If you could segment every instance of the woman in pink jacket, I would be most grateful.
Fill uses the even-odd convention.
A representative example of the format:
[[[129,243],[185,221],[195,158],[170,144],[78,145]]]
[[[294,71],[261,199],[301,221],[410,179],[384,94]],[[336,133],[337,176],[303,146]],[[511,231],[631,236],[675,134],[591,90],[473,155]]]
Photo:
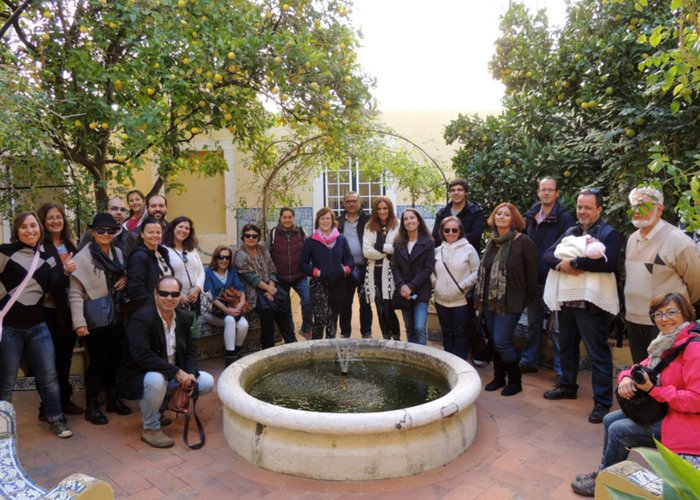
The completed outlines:
[[[618,392],[621,397],[629,399],[638,391],[646,391],[657,401],[668,404],[668,413],[659,421],[644,425],[638,424],[628,418],[619,410],[606,415],[603,422],[605,429],[603,456],[598,471],[579,476],[570,484],[575,493],[585,496],[594,496],[596,477],[599,471],[626,459],[632,447],[654,447],[653,437],[657,438],[667,447],[677,454],[700,456],[700,341],[691,341],[685,348],[660,374],[658,386],[649,381],[648,373],[644,373],[645,383],[639,384],[632,379],[629,369],[621,372],[618,378]],[[649,356],[640,364],[653,369],[671,348],[685,344],[694,337],[700,338],[700,325],[695,322],[696,314],[692,306],[682,294],[668,293],[653,300],[650,306],[650,315],[661,333],[650,343],[648,350]]]

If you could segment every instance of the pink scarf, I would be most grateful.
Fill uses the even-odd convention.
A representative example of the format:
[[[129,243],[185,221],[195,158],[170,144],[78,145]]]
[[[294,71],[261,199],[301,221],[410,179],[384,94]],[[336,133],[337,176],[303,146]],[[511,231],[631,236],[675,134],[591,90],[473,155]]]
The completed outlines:
[[[335,246],[336,241],[340,234],[337,228],[333,228],[330,234],[326,236],[322,233],[320,229],[317,229],[311,238],[322,243],[328,248],[331,249]]]

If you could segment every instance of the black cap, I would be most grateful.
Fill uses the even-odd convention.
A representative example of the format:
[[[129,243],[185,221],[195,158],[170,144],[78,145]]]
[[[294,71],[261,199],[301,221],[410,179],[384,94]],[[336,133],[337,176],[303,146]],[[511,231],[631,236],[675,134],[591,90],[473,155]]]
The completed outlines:
[[[99,213],[94,216],[93,221],[91,225],[89,225],[90,228],[105,227],[114,227],[118,228],[120,226],[116,221],[112,215],[108,213]]]

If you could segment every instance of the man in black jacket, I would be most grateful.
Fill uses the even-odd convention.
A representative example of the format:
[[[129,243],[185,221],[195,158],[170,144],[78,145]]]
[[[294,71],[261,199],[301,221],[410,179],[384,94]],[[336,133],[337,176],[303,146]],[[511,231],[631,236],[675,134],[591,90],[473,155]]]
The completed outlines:
[[[538,275],[537,298],[527,307],[528,327],[528,341],[521,354],[520,371],[524,373],[537,371],[539,364],[539,357],[545,314],[545,305],[542,298],[549,268],[542,258],[545,252],[567,229],[575,224],[575,220],[572,215],[561,207],[558,201],[559,190],[556,180],[551,177],[544,177],[539,181],[537,194],[540,202],[533,205],[525,215],[526,221],[526,233],[535,244],[538,254]],[[561,377],[561,364],[559,348],[558,329],[552,328],[553,352],[553,367],[557,377]]]
[[[338,230],[344,235],[349,245],[355,265],[352,276],[348,278],[345,290],[345,299],[339,315],[340,331],[342,336],[346,338],[351,336],[352,305],[354,300],[355,291],[357,288],[360,310],[360,331],[363,338],[371,338],[372,328],[372,310],[364,292],[364,281],[366,270],[366,262],[362,250],[362,245],[365,227],[369,219],[369,215],[362,209],[359,196],[356,192],[347,192],[344,197],[344,205],[345,211],[337,219]]]
[[[594,406],[587,420],[592,423],[601,423],[612,405],[613,393],[613,371],[612,354],[607,342],[608,336],[607,324],[609,320],[608,313],[594,303],[586,288],[579,288],[573,293],[569,292],[559,314],[562,373],[558,387],[544,393],[544,398],[552,400],[567,399],[576,399],[578,386],[576,382],[579,362],[579,342],[583,340],[591,362]],[[587,273],[604,273],[618,275],[618,264],[622,243],[622,235],[601,218],[603,210],[603,197],[599,189],[584,189],[578,195],[576,209],[578,224],[570,228],[544,253],[543,260],[550,268],[575,277]],[[553,254],[561,238],[570,235],[576,236],[589,235],[605,245],[605,256],[598,258],[581,257],[560,259]],[[612,290],[596,290],[596,297],[613,296],[615,303],[609,312],[616,315],[619,310],[618,288],[613,283]],[[559,290],[553,292],[558,296]]]
[[[438,247],[442,242],[440,231],[440,226],[443,219],[449,216],[455,216],[459,218],[462,223],[465,235],[468,241],[479,253],[482,235],[484,230],[485,221],[483,211],[479,205],[468,200],[469,189],[468,184],[465,180],[460,178],[450,181],[448,188],[451,201],[444,207],[437,212],[434,225],[432,232],[435,247]]]
[[[117,384],[121,395],[128,399],[138,399],[142,415],[143,425],[141,440],[156,448],[165,448],[173,445],[174,441],[162,432],[160,410],[167,396],[179,385],[187,389],[197,382],[200,396],[213,391],[214,379],[209,373],[197,371],[197,353],[190,334],[191,321],[188,314],[177,308],[180,297],[181,285],[178,280],[171,276],[165,276],[160,279],[154,293],[155,303],[144,306],[131,316],[126,332],[126,352],[120,367]]]

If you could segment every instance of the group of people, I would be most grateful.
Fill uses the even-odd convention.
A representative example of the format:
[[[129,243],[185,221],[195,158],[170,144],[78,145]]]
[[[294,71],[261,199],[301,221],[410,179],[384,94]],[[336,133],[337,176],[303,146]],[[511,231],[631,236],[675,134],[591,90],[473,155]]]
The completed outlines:
[[[161,413],[166,396],[179,384],[187,388],[197,381],[201,395],[213,389],[213,379],[207,374],[196,370],[196,354],[190,334],[191,314],[205,286],[205,276],[192,220],[183,216],[167,222],[167,201],[156,193],[145,198],[138,190],[128,193],[129,212],[118,196],[109,200],[105,211],[96,215],[76,246],[63,206],[48,202],[36,212],[20,212],[13,220],[10,243],[0,245],[0,289],[3,325],[0,341],[0,399],[10,401],[22,358],[27,358],[29,372],[34,374],[41,399],[39,418],[49,423],[49,430],[62,439],[73,436],[65,416],[84,414],[85,419],[96,425],[106,425],[109,420],[100,407],[99,393],[105,391],[106,412],[129,416],[132,411],[120,398],[138,399],[143,418],[142,440],[155,447],[171,446],[174,442],[159,429],[169,420]],[[85,374],[85,409],[71,400],[72,388],[69,381],[72,353],[78,336],[82,340],[90,358]]]
[[[39,415],[58,437],[71,437],[64,414],[82,414],[96,426],[109,423],[99,404],[99,392],[105,390],[106,411],[126,415],[132,411],[120,398],[138,399],[143,418],[142,440],[157,448],[174,444],[160,429],[169,419],[161,413],[167,396],[176,386],[198,383],[200,394],[213,390],[212,376],[198,370],[189,327],[195,319],[223,327],[227,366],[238,358],[248,331],[247,313],[254,310],[260,318],[262,349],[275,344],[275,323],[284,342],[296,342],[290,296],[292,289],[301,297],[301,336],[311,339],[350,337],[354,296],[359,298],[360,336],[371,338],[374,303],[382,338],[399,341],[401,334],[397,311],[402,311],[406,340],[425,345],[429,301],[434,298],[445,350],[466,360],[477,328],[483,323],[491,340],[494,377],[484,388],[510,397],[522,391],[522,374],[536,371],[546,317],[554,346],[555,388],[543,394],[549,400],[576,399],[579,345],[582,339],[591,358],[594,407],[587,420],[606,424],[606,447],[616,438],[614,429],[627,424],[616,412],[606,417],[613,403],[612,360],[608,342],[608,313],[617,314],[623,301],[634,362],[657,362],[673,341],[663,336],[675,319],[682,319],[673,333],[695,326],[687,309],[700,298],[700,257],[691,238],[663,219],[663,193],[648,186],[630,192],[632,222],[638,229],[627,241],[624,292],[620,292],[618,264],[623,241],[621,234],[603,220],[603,197],[598,189],[583,189],[577,194],[575,219],[559,204],[557,180],[547,176],[538,182],[537,201],[524,216],[511,202],[498,203],[487,218],[479,205],[469,200],[468,182],[457,178],[449,184],[450,202],[437,213],[432,233],[419,210],[406,207],[398,217],[390,198],[376,197],[368,214],[362,209],[358,193],[346,192],[341,216],[326,206],[317,212],[310,236],[296,222],[294,208],[283,208],[265,243],[259,226],[250,222],[242,228],[240,246],[216,246],[206,269],[200,255],[193,220],[183,215],[167,221],[167,199],[158,194],[127,193],[128,210],[118,196],[109,201],[106,212],[98,213],[76,246],[62,206],[50,203],[14,217],[11,242],[0,246],[0,296],[4,326],[0,343],[0,398],[9,401],[23,354],[32,366],[42,400]],[[670,405],[670,414],[699,412],[700,381],[682,369],[677,380],[664,376],[661,388],[674,383],[674,392],[633,382],[623,373],[620,383],[623,395],[642,389]],[[90,359],[85,378],[86,409],[71,401],[70,360],[77,336],[82,338]],[[513,344],[513,334],[523,311],[528,311],[528,340],[520,354]],[[589,491],[593,474],[577,478],[575,490]],[[698,346],[689,346],[680,362],[694,363]],[[660,425],[662,440],[677,433],[665,424]],[[490,230],[483,253],[479,249],[486,224]],[[672,300],[656,296],[671,293]]]

